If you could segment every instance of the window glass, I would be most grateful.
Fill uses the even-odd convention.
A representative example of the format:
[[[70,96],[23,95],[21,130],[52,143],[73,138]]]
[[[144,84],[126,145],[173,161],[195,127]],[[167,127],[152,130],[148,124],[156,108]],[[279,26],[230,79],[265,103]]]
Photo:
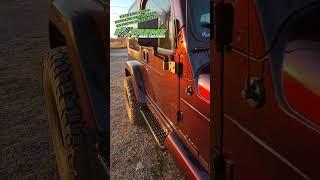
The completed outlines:
[[[172,28],[171,13],[171,9],[170,0],[148,0],[145,7],[146,9],[150,9],[152,11],[156,11],[159,17],[158,20],[158,28],[161,29],[167,29],[166,38],[159,38],[158,43],[158,47],[166,49],[172,49],[172,37],[171,39],[172,34],[171,30]]]
[[[317,77],[320,77],[319,66],[320,68],[320,42],[307,40],[297,40],[290,43],[284,55],[284,59],[282,73],[283,79],[283,92],[288,103],[293,109],[303,115],[311,121],[320,126],[320,112],[319,108],[320,100],[320,82]]]
[[[208,41],[210,38],[210,1],[208,0],[202,0],[202,2],[200,4],[199,1],[194,0],[189,2],[189,15],[191,16],[190,20],[191,18],[190,24],[191,22],[191,27],[192,31],[196,38],[200,39],[201,40]]]
[[[139,46],[137,38],[128,38],[129,43],[129,47],[132,49],[139,51]],[[134,12],[139,10],[139,5],[140,4],[136,3],[130,8],[129,13]],[[131,24],[130,27],[137,28],[138,28],[138,25],[136,24]]]
[[[267,0],[269,1],[263,0],[257,0],[256,2],[257,4],[258,12],[262,21],[261,21],[264,33],[265,33],[268,44],[271,45],[274,37],[278,31],[281,26],[282,23],[295,11],[318,1],[320,0]]]

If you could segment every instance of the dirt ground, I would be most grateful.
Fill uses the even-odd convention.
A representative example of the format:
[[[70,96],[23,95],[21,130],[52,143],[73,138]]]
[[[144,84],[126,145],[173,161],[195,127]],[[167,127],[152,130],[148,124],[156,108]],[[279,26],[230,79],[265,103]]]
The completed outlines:
[[[49,140],[42,88],[41,66],[42,58],[46,53],[48,48],[48,38],[47,29],[49,0],[0,0],[0,102],[0,179],[24,179],[28,178],[33,179],[56,179],[56,168]]]
[[[124,101],[123,88],[122,89],[124,74],[124,64],[127,59],[127,49],[118,49],[116,50],[111,50],[111,62],[110,66],[111,90],[111,128],[111,179],[183,179],[183,174],[178,170],[171,157],[167,151],[163,151],[159,148],[150,131],[147,127],[144,128],[131,125],[128,122]]]

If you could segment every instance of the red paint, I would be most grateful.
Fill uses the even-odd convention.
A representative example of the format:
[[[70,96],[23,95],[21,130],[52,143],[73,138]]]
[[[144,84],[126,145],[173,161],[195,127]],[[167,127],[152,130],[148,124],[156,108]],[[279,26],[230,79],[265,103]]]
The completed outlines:
[[[284,94],[290,106],[296,111],[302,114],[307,118],[318,125],[320,125],[320,109],[319,111],[320,96],[311,91],[308,87],[304,86],[303,83],[300,82],[292,76],[286,72],[283,73]]]
[[[155,49],[147,44],[143,44],[136,42],[138,47],[134,49],[128,46],[128,52],[130,59],[133,59],[140,63],[139,72],[141,73],[145,94],[146,103],[150,110],[164,118],[156,118],[162,126],[164,124],[169,124],[169,131],[179,132],[179,139],[188,151],[188,156],[192,156],[204,170],[208,173],[209,168],[210,154],[209,148],[210,144],[210,137],[209,133],[210,127],[209,120],[210,108],[209,100],[210,102],[209,77],[203,81],[200,80],[201,87],[200,90],[201,95],[197,92],[198,88],[197,79],[194,78],[188,53],[187,46],[191,42],[185,35],[189,33],[186,28],[182,28],[185,21],[186,6],[185,1],[175,1],[171,8],[174,9],[175,17],[180,23],[181,32],[178,37],[176,49],[172,51],[165,50],[159,47]],[[176,74],[168,71],[163,68],[164,57],[168,57],[170,61],[180,62],[183,66],[182,71],[182,76],[180,77]],[[178,165],[186,163],[184,159],[178,153],[173,155],[178,157],[179,161]],[[186,89],[192,87],[193,94],[186,93]],[[177,118],[178,111],[182,112],[181,120]],[[138,0],[142,5],[151,1]],[[147,60],[143,55],[147,53]],[[203,72],[209,72],[205,68]],[[138,87],[135,85],[135,92]]]
[[[238,0],[239,1],[224,0],[233,4],[235,9],[235,22],[233,28],[233,41],[231,45],[233,49],[224,51],[224,59],[221,59],[221,52],[216,49],[211,50],[211,83],[215,84],[212,89],[211,100],[211,118],[210,125],[211,146],[223,151],[224,159],[229,162],[225,168],[227,177],[231,179],[257,179],[261,180],[278,179],[320,179],[319,167],[320,135],[319,127],[304,123],[305,119],[298,116],[287,108],[279,97],[278,90],[283,90],[284,97],[295,111],[299,112],[316,124],[320,124],[319,96],[318,87],[319,58],[314,58],[315,62],[308,58],[318,57],[319,50],[313,45],[305,52],[307,46],[303,45],[301,58],[296,56],[297,52],[289,51],[293,55],[286,59],[288,68],[300,79],[295,78],[285,72],[274,78],[272,73],[275,69],[272,63],[276,60],[262,58],[268,49],[262,45],[266,44],[263,38],[264,27],[260,25],[259,13],[254,1]],[[256,108],[250,106],[251,100],[249,101],[240,95],[245,87],[247,76],[263,79],[266,100],[262,107]],[[290,25],[297,21],[296,26],[315,27],[319,25],[314,14],[306,13],[302,24],[294,18],[290,19]],[[299,30],[310,32],[312,28],[294,28],[290,29],[280,29],[284,32],[297,31],[296,35],[300,34]],[[216,149],[212,149],[211,154],[210,168],[215,167],[215,161]],[[316,35],[311,37],[313,41],[318,41],[319,30]],[[212,38],[211,47],[217,47],[216,40]],[[292,37],[292,40],[304,40],[304,37]],[[282,78],[283,82],[279,84],[274,82]],[[248,59],[247,54],[257,59]],[[284,49],[281,53],[287,52]],[[283,68],[283,64],[278,64]]]
[[[203,175],[204,169],[198,169],[202,167],[194,161],[187,153],[188,153],[177,140],[172,133],[166,138],[166,139],[165,143],[166,147],[171,154],[172,154],[175,161],[178,164],[179,168],[184,172],[186,180],[200,180],[205,178]]]

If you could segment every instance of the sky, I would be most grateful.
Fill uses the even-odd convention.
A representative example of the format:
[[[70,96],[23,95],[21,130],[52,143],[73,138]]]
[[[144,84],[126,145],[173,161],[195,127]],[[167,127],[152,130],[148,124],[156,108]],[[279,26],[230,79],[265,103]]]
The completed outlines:
[[[114,22],[119,19],[119,16],[127,13],[130,7],[133,3],[136,0],[111,0],[110,7],[110,37],[115,37],[114,34],[116,27]]]

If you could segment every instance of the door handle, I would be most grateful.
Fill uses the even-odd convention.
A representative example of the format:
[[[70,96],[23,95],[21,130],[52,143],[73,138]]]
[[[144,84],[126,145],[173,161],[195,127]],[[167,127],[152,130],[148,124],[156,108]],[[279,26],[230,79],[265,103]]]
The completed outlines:
[[[148,63],[149,59],[148,61],[148,50],[144,49],[143,52],[143,60]]]
[[[186,94],[190,96],[193,94],[192,87],[191,86],[187,86],[186,90],[185,91]]]

